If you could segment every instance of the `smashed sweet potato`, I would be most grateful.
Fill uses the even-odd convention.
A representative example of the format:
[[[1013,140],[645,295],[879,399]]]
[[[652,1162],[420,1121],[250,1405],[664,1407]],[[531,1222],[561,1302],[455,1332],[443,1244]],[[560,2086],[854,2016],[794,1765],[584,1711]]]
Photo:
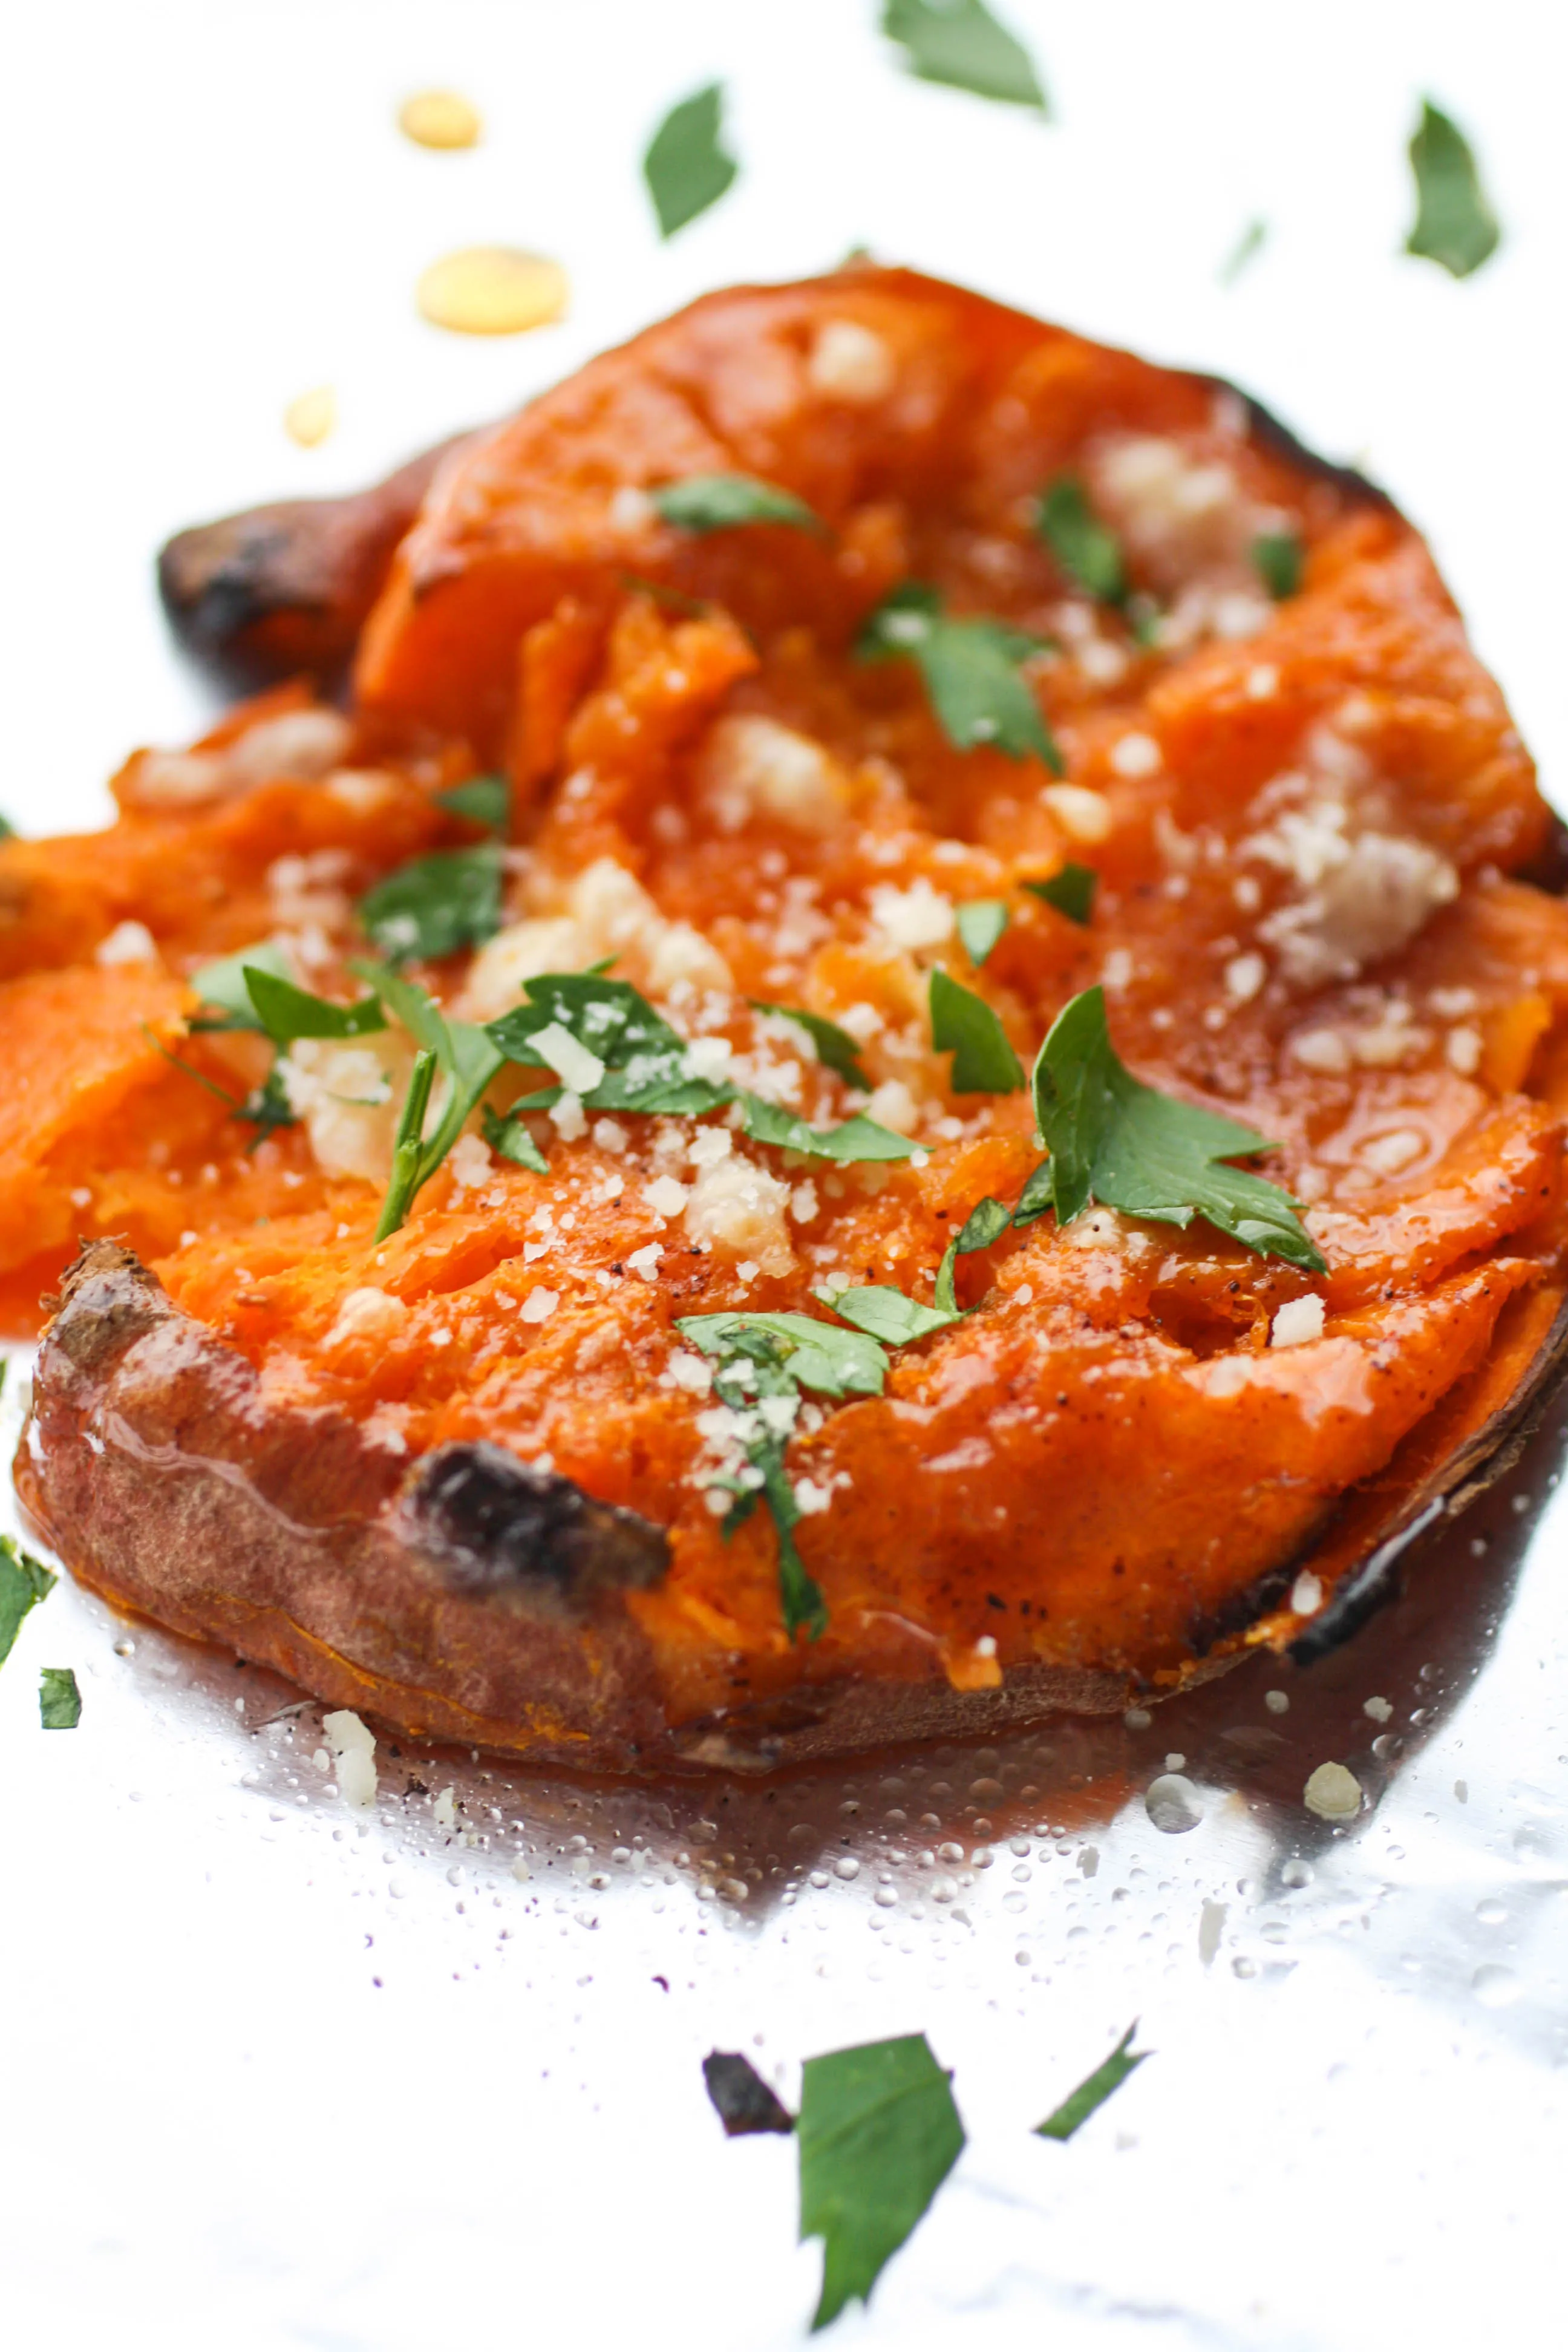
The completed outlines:
[[[806,285],[710,296],[442,460],[360,639],[352,715],[273,697],[187,754],[140,754],[120,779],[121,822],[94,840],[0,845],[0,961],[16,1069],[0,1149],[0,1259],[10,1315],[88,1239],[44,1348],[20,1482],[72,1567],[114,1597],[280,1666],[325,1696],[406,1727],[584,1764],[746,1766],[1174,1688],[1256,1640],[1315,1638],[1411,1528],[1469,1487],[1562,1354],[1568,916],[1530,881],[1552,830],[1528,758],[1417,534],[1364,482],[1314,461],[1242,399],[906,273],[865,268]],[[543,1109],[510,1064],[395,1230],[378,1232],[416,1041],[403,1032],[291,1044],[276,1076],[291,1124],[245,1123],[269,1057],[258,1035],[204,1027],[193,972],[266,938],[305,987],[342,1006],[367,987],[364,893],[416,858],[483,840],[452,788],[492,767],[510,784],[504,908],[461,950],[403,965],[456,1020],[500,1020],[538,977],[608,967],[677,1032],[704,1108],[603,1108],[570,1037]],[[867,1285],[928,1307],[943,1252],[984,1201],[1017,1208],[1042,1160],[1025,1070],[1062,1007],[1098,986],[1119,1056],[1148,1087],[1258,1130],[1305,1224],[1295,1264],[1195,1218],[1184,1227],[1107,1207],[1004,1223],[956,1261],[955,1319],[889,1344],[880,1391],[795,1400],[784,1499],[758,1508],[766,1408],[734,1403],[686,1318],[791,1314],[837,1326],[831,1300]],[[738,477],[803,501],[809,516],[689,528],[660,508],[668,484]],[[929,990],[938,969],[989,1011],[993,1078],[977,1086],[933,1040]],[[967,733],[929,648],[931,615],[999,698]],[[837,1157],[819,1139],[860,1116],[905,1156]],[[809,1626],[780,1604],[787,1546],[822,1602]],[[828,1049],[780,1006],[836,1024]]]

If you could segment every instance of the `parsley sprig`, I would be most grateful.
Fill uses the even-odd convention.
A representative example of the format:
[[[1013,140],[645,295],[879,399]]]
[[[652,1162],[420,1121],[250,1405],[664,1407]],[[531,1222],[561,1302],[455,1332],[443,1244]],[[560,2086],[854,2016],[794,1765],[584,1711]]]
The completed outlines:
[[[856,643],[857,658],[870,663],[902,657],[917,663],[936,715],[950,742],[959,750],[991,747],[1015,759],[1036,755],[1058,775],[1066,772],[1061,754],[1049,731],[1022,665],[1047,648],[1047,641],[986,617],[956,617],[944,614],[937,590],[910,580],[895,588],[868,618]]]
[[[739,1478],[726,1475],[713,1482],[735,1496],[722,1525],[727,1537],[751,1517],[761,1499],[766,1505],[777,1536],[780,1597],[786,1629],[792,1640],[802,1630],[815,1642],[827,1626],[825,1596],[805,1568],[795,1542],[794,1530],[802,1515],[784,1461],[806,1390],[834,1398],[881,1392],[888,1365],[884,1349],[868,1337],[801,1315],[724,1313],[677,1318],[676,1327],[700,1352],[715,1360],[714,1389],[721,1402],[737,1414],[747,1469]]]
[[[694,535],[759,523],[788,526],[819,537],[829,536],[826,525],[805,501],[776,485],[739,472],[689,476],[668,483],[651,492],[652,504],[665,520]]]
[[[1296,1213],[1303,1206],[1280,1187],[1228,1161],[1269,1150],[1269,1139],[1252,1129],[1163,1094],[1132,1076],[1110,1045],[1102,988],[1095,986],[1076,996],[1058,1017],[1040,1049],[1032,1080],[1039,1132],[1050,1157],[1028,1181],[1014,1219],[1021,1223],[1054,1206],[1058,1224],[1067,1225],[1096,1201],[1134,1216],[1186,1228],[1197,1215],[1250,1249],[1317,1274],[1327,1272],[1325,1262]]]

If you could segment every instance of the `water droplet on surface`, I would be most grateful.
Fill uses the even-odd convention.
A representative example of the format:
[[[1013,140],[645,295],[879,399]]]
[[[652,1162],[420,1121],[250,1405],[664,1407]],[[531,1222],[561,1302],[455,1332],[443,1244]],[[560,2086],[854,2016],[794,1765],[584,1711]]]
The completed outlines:
[[[1264,1705],[1270,1713],[1282,1715],[1289,1710],[1290,1702],[1288,1693],[1278,1689],[1270,1689],[1264,1693]]]
[[[1479,2001],[1485,2007],[1495,2009],[1509,2006],[1520,1997],[1522,1988],[1514,1970],[1500,1963],[1486,1963],[1476,1969],[1471,1979],[1471,1987]]]
[[[1488,1898],[1477,1905],[1475,1914],[1478,1920],[1486,1925],[1492,1926],[1503,1924],[1509,1916],[1506,1905],[1495,1898]]]
[[[816,1888],[826,1888],[830,1883],[828,1874],[821,1870],[814,1870],[809,1876],[809,1884]]]
[[[1192,1831],[1202,1822],[1204,1810],[1201,1796],[1195,1786],[1183,1775],[1167,1772],[1157,1777],[1145,1793],[1145,1809],[1153,1826],[1165,1833],[1179,1834]]]
[[[955,1902],[959,1891],[955,1879],[943,1875],[935,1879],[931,1885],[930,1892],[932,1900],[942,1905]]]
[[[1312,1883],[1314,1874],[1310,1864],[1299,1859],[1292,1859],[1286,1862],[1281,1868],[1280,1878],[1283,1885],[1293,1888],[1301,1888]]]
[[[961,1864],[965,1856],[962,1844],[950,1841],[940,1845],[937,1850],[937,1855],[940,1860],[950,1864]]]
[[[896,1906],[899,1901],[898,1892],[893,1886],[884,1885],[877,1888],[874,1899],[879,1907],[889,1908]]]
[[[834,1864],[834,1874],[842,1880],[853,1880],[858,1876],[861,1866],[859,1860],[851,1854],[838,1857]]]
[[[1122,1720],[1129,1730],[1141,1731],[1150,1727],[1153,1718],[1148,1710],[1135,1706],[1125,1710]]]

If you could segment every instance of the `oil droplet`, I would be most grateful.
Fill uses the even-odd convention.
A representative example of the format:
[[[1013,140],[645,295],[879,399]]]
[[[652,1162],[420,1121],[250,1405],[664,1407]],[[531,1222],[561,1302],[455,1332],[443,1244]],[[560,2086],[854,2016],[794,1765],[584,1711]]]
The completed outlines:
[[[434,89],[416,93],[405,101],[398,113],[398,127],[411,142],[427,149],[448,151],[470,148],[479,142],[482,131],[481,118],[472,104],[455,91]]]
[[[421,276],[416,289],[416,305],[426,320],[450,331],[479,335],[500,335],[522,332],[560,320],[566,309],[570,286],[563,268],[548,258],[516,248],[499,247],[462,248],[432,264]]]
[[[320,386],[299,395],[285,409],[283,421],[286,433],[300,446],[309,448],[318,446],[326,440],[334,429],[337,419],[337,401],[334,390],[329,386]]]
[[[1203,1805],[1199,1792],[1191,1780],[1177,1773],[1164,1773],[1154,1779],[1145,1794],[1145,1809],[1155,1828],[1167,1833],[1181,1834],[1194,1829],[1203,1819]]]
[[[1477,1968],[1471,1979],[1472,1990],[1483,2006],[1495,2009],[1509,2006],[1519,1998],[1521,1989],[1519,1979],[1512,1969],[1501,1964],[1489,1963]]]

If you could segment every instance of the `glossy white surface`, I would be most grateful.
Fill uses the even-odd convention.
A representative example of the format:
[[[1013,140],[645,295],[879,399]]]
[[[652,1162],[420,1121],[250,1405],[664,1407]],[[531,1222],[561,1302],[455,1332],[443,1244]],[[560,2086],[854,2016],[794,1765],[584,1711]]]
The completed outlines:
[[[384,1747],[378,1811],[352,1816],[316,1762],[319,1715],[281,1685],[110,1615],[63,1584],[30,1619],[0,1679],[0,1769],[8,1795],[1,1945],[0,2260],[7,2337],[19,2343],[425,2352],[460,2341],[766,2348],[800,2340],[820,2258],[795,2246],[792,2147],[723,2139],[700,2087],[703,2052],[742,2047],[793,2095],[804,2055],[918,2027],[952,2067],[971,2144],[928,2221],[839,2343],[1251,2347],[1306,2352],[1551,2342],[1560,2334],[1568,1906],[1568,1529],[1550,1432],[1350,1647],[1310,1673],[1254,1664],[1131,1731],[1117,1722],[773,1785],[595,1790]],[[163,644],[147,565],[168,530],[268,495],[350,486],[454,425],[489,415],[709,284],[816,268],[862,241],[1144,350],[1235,375],[1327,451],[1360,456],[1426,527],[1551,779],[1564,764],[1561,296],[1568,248],[1561,162],[1562,20],[1537,6],[1078,9],[1019,4],[1061,115],[1053,128],[901,79],[849,0],[789,6],[249,5],[34,11],[14,58],[4,153],[13,341],[0,392],[7,444],[9,750],[0,802],[27,831],[97,819],[103,776],[136,740],[179,740],[204,704]],[[1422,87],[1474,131],[1510,236],[1497,262],[1465,287],[1395,255],[1409,211],[1402,146]],[[573,272],[572,320],[523,342],[466,343],[420,325],[410,299],[419,268],[451,245],[495,238],[539,246]],[[745,174],[731,200],[665,250],[649,232],[636,158],[663,105],[716,72],[729,75]],[[1027,2131],[1137,2014],[1154,2058],[1067,2148]],[[490,124],[474,154],[420,153],[393,130],[396,100],[432,81],[464,89]],[[1300,1803],[1308,1772],[1343,1761],[1369,1797],[1354,1826],[1331,1830]],[[316,452],[283,438],[284,404],[319,382],[337,386],[342,425]],[[1203,1796],[1195,1829],[1162,1834],[1142,1799],[1172,1753]],[[75,1735],[37,1730],[37,1669],[70,1663],[85,1696]],[[1254,211],[1275,234],[1231,292],[1214,271]]]

